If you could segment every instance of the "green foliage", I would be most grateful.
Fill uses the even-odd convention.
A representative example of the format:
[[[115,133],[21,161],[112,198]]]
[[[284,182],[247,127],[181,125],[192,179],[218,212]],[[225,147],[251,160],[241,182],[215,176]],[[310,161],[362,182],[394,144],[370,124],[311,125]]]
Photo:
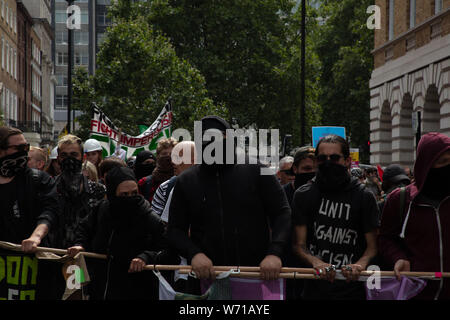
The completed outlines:
[[[152,123],[169,97],[173,99],[175,127],[193,128],[192,122],[207,114],[221,115],[230,121],[236,120],[240,127],[253,126],[257,128],[279,128],[281,136],[292,133],[294,146],[300,143],[301,104],[300,81],[301,42],[300,33],[301,21],[300,10],[293,12],[297,0],[154,0],[142,1],[116,0],[108,13],[114,22],[98,55],[98,68],[94,77],[77,72],[74,86],[77,108],[87,111],[80,121],[85,131],[89,129],[90,101],[96,101],[124,131],[139,134],[138,125]],[[369,94],[368,84],[373,66],[373,59],[370,51],[373,46],[373,32],[366,28],[366,9],[371,0],[324,0],[318,12],[308,5],[307,18],[306,68],[306,141],[311,141],[311,126],[337,125],[346,127],[353,147],[364,148],[369,135]],[[369,156],[362,154],[362,161]]]
[[[208,98],[204,79],[201,74],[186,61],[178,58],[174,50],[165,37],[154,31],[142,17],[131,20],[117,19],[112,27],[108,31],[108,35],[98,54],[98,67],[95,76],[91,77],[81,71],[76,74],[74,82],[74,94],[77,108],[85,112],[84,116],[79,119],[82,126],[82,135],[88,130],[91,113],[91,102],[95,101],[123,131],[135,135],[139,134],[138,124],[150,125],[156,118],[167,100],[171,97],[174,108],[174,127],[193,128],[193,121],[211,113],[227,117],[226,109],[218,105],[214,105],[212,100]]]
[[[155,0],[137,3],[131,8],[124,4],[128,1],[121,0],[112,13],[113,19],[136,17],[141,12],[153,27],[159,30],[169,38],[179,56],[187,60],[198,69],[205,78],[207,91],[215,103],[226,106],[229,111],[229,120],[236,119],[241,128],[251,125],[261,128],[279,128],[282,135],[289,133],[294,134],[295,140],[300,141],[300,96],[299,92],[300,70],[299,35],[300,26],[299,13],[290,13],[296,1],[267,0],[263,1],[247,0],[216,1],[168,0]],[[320,109],[315,101],[316,89],[314,76],[308,84],[307,96],[308,104],[308,125],[315,124],[320,120]],[[307,62],[317,66],[316,55],[310,55]],[[314,28],[315,22],[312,18],[308,23]]]
[[[323,125],[338,125],[345,126],[351,138],[351,146],[360,148],[362,162],[368,163],[369,154],[366,146],[369,139],[370,94],[369,89],[369,82],[373,66],[373,57],[371,53],[373,46],[374,36],[373,31],[366,27],[367,16],[366,11],[367,7],[373,3],[369,0],[337,0],[325,2],[322,6],[321,11],[322,16],[327,17],[326,23],[320,29],[320,36],[317,40],[315,48],[321,62],[322,67],[319,81],[322,94],[319,97],[319,102],[324,110]]]

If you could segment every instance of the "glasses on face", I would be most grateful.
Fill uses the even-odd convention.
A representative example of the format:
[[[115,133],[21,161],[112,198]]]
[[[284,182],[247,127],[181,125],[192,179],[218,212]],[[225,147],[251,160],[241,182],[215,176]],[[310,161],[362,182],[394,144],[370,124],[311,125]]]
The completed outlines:
[[[333,154],[328,156],[323,154],[317,156],[317,161],[318,163],[322,163],[328,160],[328,159],[333,162],[335,163],[339,162],[340,159],[344,157],[343,156],[339,154]]]
[[[9,148],[13,148],[18,152],[24,152],[22,151],[28,152],[30,149],[30,144],[22,144],[18,145],[12,145],[8,146],[8,150]]]

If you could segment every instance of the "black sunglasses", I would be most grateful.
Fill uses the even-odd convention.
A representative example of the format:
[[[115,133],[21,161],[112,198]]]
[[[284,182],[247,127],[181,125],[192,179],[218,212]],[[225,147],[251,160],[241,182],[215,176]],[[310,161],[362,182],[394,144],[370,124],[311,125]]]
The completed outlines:
[[[28,143],[29,144],[12,145],[11,145],[7,147],[8,149],[11,148],[15,148],[17,152],[24,152],[22,151],[28,152],[30,149],[30,144]]]
[[[317,156],[317,161],[318,163],[322,163],[328,160],[329,158],[332,162],[337,163],[342,157],[343,159],[343,156],[338,154],[334,154],[327,156],[322,154]]]

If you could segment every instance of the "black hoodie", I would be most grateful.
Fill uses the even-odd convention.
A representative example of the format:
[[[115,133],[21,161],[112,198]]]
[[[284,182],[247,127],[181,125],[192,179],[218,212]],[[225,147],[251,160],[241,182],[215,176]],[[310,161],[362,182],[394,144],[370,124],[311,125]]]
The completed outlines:
[[[113,217],[109,200],[103,200],[96,210],[82,220],[76,230],[76,236],[73,245],[82,245],[85,250],[108,255],[108,267],[101,262],[94,261],[88,265],[90,275],[92,272],[91,298],[95,300],[102,299],[156,299],[154,288],[148,288],[153,284],[154,276],[148,272],[128,273],[128,269],[132,259],[139,258],[148,264],[156,263],[158,251],[165,247],[165,242],[163,237],[164,225],[160,218],[152,212],[148,202],[141,198],[137,212],[123,212],[123,217]],[[107,284],[105,297],[105,281]]]
[[[374,231],[378,225],[378,210],[375,198],[357,179],[353,179],[342,188],[336,191],[322,192],[315,181],[298,188],[294,195],[293,206],[293,224],[297,226],[307,225],[307,247],[311,254],[319,258],[326,263],[333,264],[339,269],[344,265],[356,263],[366,251],[366,245],[365,234]],[[330,282],[313,280],[314,283],[309,282],[305,292],[305,298],[320,298],[327,299],[364,298],[363,282],[348,283],[341,281]]]
[[[283,190],[274,175],[260,175],[261,165],[241,164],[243,165],[225,165],[215,169],[205,166],[197,165],[182,173],[177,179],[173,194],[170,208],[168,228],[168,237],[169,243],[179,250],[180,254],[190,260],[198,253],[202,252],[211,259],[214,265],[229,265],[258,266],[266,255],[272,254],[281,257],[285,245],[289,237],[291,214],[290,208]]]

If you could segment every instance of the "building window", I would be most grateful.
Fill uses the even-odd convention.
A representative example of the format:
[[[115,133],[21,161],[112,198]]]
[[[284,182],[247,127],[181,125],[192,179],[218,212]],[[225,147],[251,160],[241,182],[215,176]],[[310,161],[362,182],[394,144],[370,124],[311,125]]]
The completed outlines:
[[[13,58],[14,60],[14,50],[12,46],[10,49],[10,74],[12,78],[14,76],[14,72],[13,68],[14,64]]]
[[[56,76],[57,82],[57,86],[67,86],[68,84],[68,79],[67,75],[63,74],[57,74]]]
[[[111,4],[111,0],[97,0],[97,5],[109,5]]]
[[[55,22],[58,23],[66,23],[67,19],[68,19],[68,15],[66,11],[64,10],[56,10],[55,15]]]
[[[55,39],[57,44],[67,44],[68,42],[68,35],[67,31],[59,31],[55,32]]]
[[[6,68],[5,67],[5,41],[3,37],[2,38],[2,69]]]
[[[13,74],[15,79],[17,80],[17,50],[14,50],[14,69]]]
[[[435,0],[435,14],[437,14],[441,12],[443,7],[443,0]]]
[[[416,19],[416,0],[409,0],[409,28],[411,29],[415,27]]]
[[[84,65],[88,65],[89,61],[89,55],[87,53],[83,53],[77,52],[75,54],[75,65],[77,66]]]
[[[68,96],[66,95],[56,95],[56,108],[66,108],[68,104]]]
[[[68,65],[68,53],[64,52],[58,52],[57,55],[57,65],[64,66]]]
[[[74,44],[77,45],[85,45],[89,44],[89,33],[87,32],[80,31],[76,31],[72,34],[74,34]]]
[[[89,17],[87,12],[81,12],[81,24],[88,24],[89,22]]]
[[[6,44],[6,70],[8,74],[9,72],[10,61],[9,58],[10,60],[9,52],[10,52],[9,48],[9,44],[7,42]]]
[[[388,24],[389,22],[388,29],[388,39],[389,41],[393,39],[394,37],[394,0],[389,0],[388,13]]]
[[[106,26],[110,25],[110,20],[107,16],[107,12],[100,12],[97,16],[97,22],[99,26]]]

